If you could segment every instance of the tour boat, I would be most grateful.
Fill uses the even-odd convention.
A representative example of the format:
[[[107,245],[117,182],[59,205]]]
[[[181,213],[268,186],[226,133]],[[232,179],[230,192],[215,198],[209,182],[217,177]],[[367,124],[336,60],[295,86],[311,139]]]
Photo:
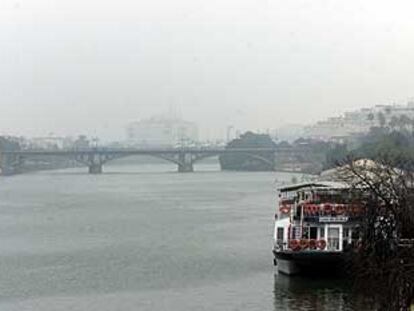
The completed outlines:
[[[325,273],[332,274],[346,267],[347,252],[352,249],[357,238],[358,224],[360,220],[361,209],[359,204],[354,202],[347,185],[339,182],[307,182],[283,187],[279,189],[279,202],[277,212],[275,216],[274,241],[274,262],[280,272],[289,275],[293,274],[312,273],[321,274]]]

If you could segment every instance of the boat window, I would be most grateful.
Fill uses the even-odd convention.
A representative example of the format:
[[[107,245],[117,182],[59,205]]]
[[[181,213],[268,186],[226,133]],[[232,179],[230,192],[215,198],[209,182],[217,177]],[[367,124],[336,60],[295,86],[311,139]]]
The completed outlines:
[[[300,234],[301,232],[299,228],[297,227],[292,227],[292,232],[291,230],[292,238],[296,239],[301,238]]]
[[[303,227],[302,232],[302,238],[307,239],[309,238],[309,227]]]
[[[328,249],[331,250],[338,250],[340,249],[339,240],[339,232],[340,232],[339,228],[329,228],[328,231]]]
[[[350,231],[349,228],[343,228],[343,249],[346,249],[349,243],[349,235]]]
[[[317,227],[310,227],[310,233],[309,238],[312,239],[317,239]]]
[[[284,228],[282,227],[278,227],[277,230],[277,240],[279,241],[283,241],[284,233]]]
[[[302,208],[301,206],[297,206],[296,209],[296,215],[294,215],[298,218],[300,218],[302,214]]]
[[[356,242],[359,238],[360,234],[358,228],[354,228],[351,232],[351,239],[352,243],[356,243]]]
[[[320,237],[321,239],[325,238],[325,228],[321,227],[320,230]]]
[[[281,249],[285,248],[284,247],[283,245],[284,241],[284,228],[282,227],[278,227],[277,230],[277,238],[276,236],[277,240],[276,243],[278,248]]]
[[[349,228],[344,228],[343,231],[343,237],[344,239],[348,239],[349,235]]]

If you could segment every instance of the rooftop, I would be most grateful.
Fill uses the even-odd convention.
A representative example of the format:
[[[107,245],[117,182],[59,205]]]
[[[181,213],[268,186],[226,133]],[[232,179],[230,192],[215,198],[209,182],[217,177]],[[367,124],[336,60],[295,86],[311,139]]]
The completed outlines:
[[[308,188],[317,189],[346,189],[350,187],[347,184],[339,182],[323,181],[318,181],[314,182],[309,182],[294,184],[287,186],[282,187],[278,189],[281,192],[296,191],[302,189]]]

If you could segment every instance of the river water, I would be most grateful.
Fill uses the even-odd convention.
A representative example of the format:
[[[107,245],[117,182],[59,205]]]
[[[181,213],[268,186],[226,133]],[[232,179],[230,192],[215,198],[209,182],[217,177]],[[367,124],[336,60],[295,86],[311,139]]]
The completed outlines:
[[[43,172],[0,178],[0,310],[54,310],[169,310],[361,310],[361,306],[356,303],[343,280],[321,280],[279,275],[274,271],[271,252],[276,183],[290,180],[292,176],[287,174],[218,172],[215,165],[205,164],[197,167],[200,171],[189,174],[176,174],[174,165],[107,166],[103,175],[95,176],[86,174],[84,169],[77,169]]]

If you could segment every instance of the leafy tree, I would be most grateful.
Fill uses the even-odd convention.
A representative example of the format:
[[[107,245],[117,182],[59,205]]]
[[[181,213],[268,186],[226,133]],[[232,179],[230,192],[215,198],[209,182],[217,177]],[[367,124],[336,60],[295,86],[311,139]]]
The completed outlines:
[[[367,120],[370,121],[372,121],[376,118],[375,117],[373,113],[369,113],[367,116]]]
[[[380,111],[377,115],[378,120],[380,125],[380,127],[384,127],[386,124],[386,119],[383,113],[381,112]]]
[[[274,170],[274,153],[266,151],[256,151],[254,152],[227,154],[220,156],[219,160],[222,168],[226,170],[258,171],[269,171]],[[268,134],[258,134],[251,132],[247,132],[227,144],[226,149],[231,150],[229,149],[260,148],[275,148],[276,144],[272,140]]]
[[[5,151],[9,151],[20,150],[20,144],[14,139],[9,137],[1,136],[0,137],[0,151],[4,150]]]
[[[393,166],[401,168],[414,165],[414,129],[412,128],[413,122],[409,118],[403,117],[393,117],[390,121],[387,127],[373,127],[368,134],[359,139],[359,147],[353,150],[347,151],[345,146],[336,146],[326,152],[325,168],[332,168],[339,162],[350,156],[357,159],[363,159],[380,160],[385,158],[392,162]]]
[[[346,145],[344,144],[336,144],[327,149],[326,153],[326,157],[325,161],[324,168],[327,169],[335,167],[338,163],[344,160],[348,157],[349,153],[349,152]]]

